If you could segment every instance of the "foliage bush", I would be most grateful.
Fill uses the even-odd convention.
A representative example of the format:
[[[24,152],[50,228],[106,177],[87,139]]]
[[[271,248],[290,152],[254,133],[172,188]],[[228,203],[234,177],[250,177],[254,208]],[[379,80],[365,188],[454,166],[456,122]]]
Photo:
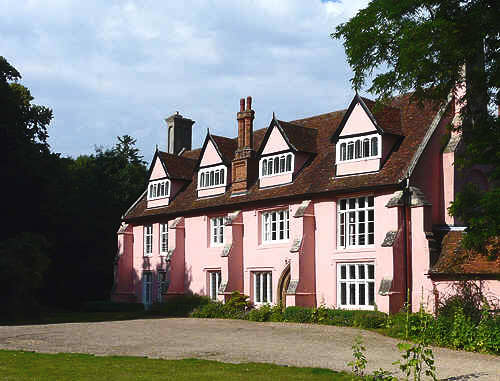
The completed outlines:
[[[81,309],[84,312],[133,312],[144,311],[144,305],[141,303],[124,303],[108,301],[90,301],[82,304]]]
[[[199,308],[209,303],[211,301],[208,297],[195,294],[190,294],[186,295],[182,295],[176,296],[169,298],[162,303],[157,303],[152,306],[150,310],[151,314],[159,314],[163,316],[176,317],[186,317],[190,315],[196,308]]]
[[[236,319],[245,319],[248,311],[251,307],[251,303],[248,299],[248,296],[235,291],[231,295],[230,299],[224,304],[220,302],[209,301],[209,302],[193,310],[191,316],[201,318],[213,318]]]

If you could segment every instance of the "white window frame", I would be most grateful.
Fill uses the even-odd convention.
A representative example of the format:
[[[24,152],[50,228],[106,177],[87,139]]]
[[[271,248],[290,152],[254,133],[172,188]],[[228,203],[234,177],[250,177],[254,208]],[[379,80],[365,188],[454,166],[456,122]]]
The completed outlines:
[[[215,300],[217,300],[217,297],[219,290],[221,282],[221,271],[219,270],[208,271],[209,291],[209,295],[210,299]],[[214,280],[215,282],[215,288],[214,285]]]
[[[211,166],[213,167],[201,168],[198,172],[198,186],[197,190],[215,188],[222,187],[227,185],[227,181],[228,171],[227,166],[223,165]],[[213,173],[214,181],[214,185],[207,185],[205,180],[202,187],[202,173],[206,177],[208,174],[209,178],[211,173]],[[219,183],[215,185],[216,171],[219,175]],[[221,180],[220,171],[224,169],[224,175]]]
[[[224,217],[222,216],[210,217],[210,247],[218,247],[224,245]]]
[[[157,294],[156,298],[159,303],[163,302],[163,297],[164,293],[168,287],[169,282],[168,281],[168,276],[166,271],[158,271],[157,274]],[[162,279],[162,274],[164,274],[164,279]]]
[[[377,133],[373,134],[365,135],[347,138],[340,138],[336,145],[336,163],[344,163],[351,162],[362,161],[381,158],[382,144],[382,137]],[[369,146],[370,156],[364,156],[364,147],[363,143],[365,139],[369,139]],[[371,141],[375,136],[377,139],[377,154],[372,156],[372,150]],[[356,158],[356,141],[360,141],[361,153],[361,157]],[[341,152],[341,145],[346,143],[346,159],[342,161]],[[348,160],[348,148],[349,144],[353,144],[353,158]]]
[[[252,272],[253,276],[253,301],[254,305],[258,306],[266,304],[273,304],[273,292],[272,275],[272,271],[256,271]]]
[[[144,271],[142,274],[142,301],[145,306],[149,306],[152,304],[153,300],[153,275],[152,271]]]
[[[259,164],[259,178],[271,177],[286,174],[293,173],[294,169],[294,161],[295,155],[291,152],[286,152],[275,155],[272,155],[261,157]],[[273,164],[273,170],[269,172],[269,162],[273,163],[276,158],[278,159],[278,171],[276,172]],[[290,169],[287,169],[287,157],[291,157],[291,162]],[[266,168],[266,174],[263,174],[263,170],[264,162],[268,163]],[[281,161],[284,160],[284,171],[281,170]]]
[[[337,307],[345,309],[352,309],[375,310],[375,262],[348,262],[346,263],[337,263]],[[342,303],[342,284],[345,284],[345,303]],[[373,278],[369,278],[369,267],[372,266],[373,274]],[[342,278],[342,267],[345,266],[345,278]],[[370,305],[370,284],[371,286],[371,292],[373,299]],[[351,295],[354,290],[353,298],[355,303],[351,303]],[[362,300],[361,296],[364,291],[364,304],[361,304]],[[352,266],[354,269],[354,277],[352,277],[351,270]],[[361,279],[360,275],[365,275]]]
[[[148,185],[148,200],[153,200],[170,197],[170,190],[171,184],[169,179],[162,179],[158,180],[150,181]]]
[[[143,228],[143,242],[144,246],[143,251],[143,256],[146,257],[151,257],[153,254],[153,225],[151,224],[149,225],[144,225]]]
[[[261,222],[262,238],[262,243],[266,244],[273,243],[288,242],[290,235],[290,229],[289,208],[285,209],[280,209],[262,212]],[[280,218],[280,213],[283,213],[282,218]],[[282,230],[281,225],[283,226],[283,233],[281,234]],[[273,239],[273,232],[275,235],[275,239]],[[282,234],[283,238],[279,238]]]
[[[337,249],[341,250],[357,248],[367,248],[374,247],[375,243],[375,198],[372,194],[366,196],[362,196],[350,198],[345,198],[337,200]],[[360,199],[364,199],[364,205],[360,207]],[[351,200],[354,200],[354,208],[350,208]],[[359,244],[361,236],[363,238],[364,244]],[[342,205],[345,200],[346,209],[342,209]],[[364,220],[360,218],[364,214]],[[369,218],[371,213],[373,218]],[[372,204],[370,207],[370,199]],[[354,217],[353,221],[350,217]]]
[[[168,223],[160,223],[159,226],[160,230],[159,239],[159,243],[160,255],[164,256],[168,254]]]

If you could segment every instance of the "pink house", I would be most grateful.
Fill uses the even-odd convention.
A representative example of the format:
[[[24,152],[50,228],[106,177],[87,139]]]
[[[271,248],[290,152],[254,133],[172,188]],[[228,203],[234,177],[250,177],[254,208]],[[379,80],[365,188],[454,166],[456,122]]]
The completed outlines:
[[[168,118],[168,152],[156,151],[150,167],[148,188],[125,213],[118,234],[119,251],[112,298],[117,301],[160,302],[172,295],[198,293],[223,302],[235,290],[248,294],[255,305],[281,303],[287,306],[327,306],[352,309],[377,309],[386,312],[398,312],[408,296],[415,311],[422,303],[432,310],[436,300],[448,292],[451,284],[464,275],[482,282],[493,296],[500,296],[499,266],[455,266],[452,271],[446,266],[456,253],[464,229],[446,210],[464,179],[453,167],[455,151],[461,138],[447,128],[454,120],[458,108],[453,98],[439,108],[416,105],[407,95],[395,98],[389,106],[375,108],[375,103],[356,94],[347,109],[288,122],[273,117],[267,128],[254,130],[252,98],[241,99],[237,120],[237,138],[233,139],[207,134],[202,149],[191,149],[192,121],[177,114]],[[473,175],[487,186],[484,174],[476,169]]]

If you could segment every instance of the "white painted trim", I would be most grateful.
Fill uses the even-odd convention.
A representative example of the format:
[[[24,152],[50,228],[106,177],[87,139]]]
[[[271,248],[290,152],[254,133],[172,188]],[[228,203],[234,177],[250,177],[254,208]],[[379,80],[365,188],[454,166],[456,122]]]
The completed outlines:
[[[372,193],[367,195],[362,195],[355,197],[345,198],[341,198],[336,201],[337,211],[337,235],[336,252],[345,252],[354,251],[357,249],[369,249],[373,250],[375,247],[375,202],[376,198]],[[373,235],[374,237],[374,244],[357,245],[359,244],[351,245],[349,243],[348,222],[348,218],[347,214],[350,212],[356,213],[355,232],[356,242],[358,242],[358,232],[357,211],[366,211],[365,220],[366,225],[365,238],[368,243],[368,211],[373,209],[374,215],[373,221],[374,227]],[[344,240],[345,238],[344,246],[340,246],[340,216],[342,212],[346,215],[344,222]],[[340,210],[340,205],[342,200],[346,200],[346,207],[350,199],[356,199],[356,207],[353,209]],[[365,207],[361,208],[358,207],[358,199],[362,197],[366,198]],[[373,206],[369,208],[367,201],[368,197],[373,197]]]
[[[160,256],[164,256],[168,255],[168,239],[169,229],[168,222],[166,223],[160,223],[159,226],[159,248]],[[162,239],[164,234],[166,235],[167,241],[167,247],[166,251],[162,251]],[[162,227],[163,225],[166,226],[166,232],[162,232]]]
[[[143,256],[146,257],[152,257],[153,253],[153,238],[154,232],[152,223],[147,225],[143,225]],[[147,252],[146,247],[146,240],[147,236],[150,236],[151,238],[151,252]],[[147,228],[149,227],[151,228],[151,232],[149,235],[147,232]]]
[[[224,244],[224,216],[215,216],[209,218],[210,238],[210,247],[222,247]],[[214,242],[214,237],[213,232],[215,227],[214,225],[215,221],[217,221],[221,224],[217,226],[218,231],[217,232],[217,236],[222,238],[222,242]],[[222,235],[220,237],[219,230],[222,227],[223,230]]]
[[[266,211],[261,213],[261,239],[262,245],[285,243],[289,242],[290,230],[289,226],[290,224],[290,217],[289,208],[283,209],[277,209]],[[278,237],[280,232],[279,227],[278,213],[282,211],[284,212],[284,236],[286,236],[287,230],[287,226],[286,221],[288,221],[288,238],[279,239],[273,240],[272,239],[266,240],[265,219],[265,215],[271,215],[276,213],[276,237]],[[271,229],[271,219],[269,223]],[[268,232],[271,236],[272,231]]]
[[[171,183],[169,179],[160,179],[162,180],[157,180],[151,181],[148,183],[147,194],[148,200],[154,200],[159,199],[166,198],[170,197]],[[166,190],[165,195],[152,197],[150,191],[152,186],[154,187],[161,183],[165,183]]]
[[[283,153],[261,157],[259,161],[259,179],[264,178],[269,178],[282,175],[289,174],[294,172],[294,167],[295,155],[291,152],[286,152],[284,153]],[[263,161],[268,159],[268,163],[271,159],[274,163],[274,160],[277,156],[280,160],[283,155],[285,159],[285,171],[271,174],[262,175],[262,169]],[[291,168],[288,172],[286,169],[286,159],[288,155],[291,155]],[[269,166],[268,168],[268,173],[269,171]]]
[[[345,309],[368,310],[375,310],[375,294],[376,296],[375,288],[376,284],[375,283],[376,278],[375,273],[375,262],[337,262],[337,283],[336,281],[337,289],[337,307]],[[359,305],[359,291],[358,284],[365,284],[365,305]],[[341,304],[341,283],[346,283],[346,304]],[[349,304],[350,296],[350,284],[355,284],[355,304]],[[374,295],[373,294],[374,305],[369,305],[369,289],[368,284],[373,282],[373,289]],[[374,274],[373,279],[368,279],[368,265],[374,265]],[[363,265],[365,270],[365,278],[362,280],[359,279],[359,265]],[[349,276],[349,265],[355,265],[355,278],[351,279]],[[346,265],[346,279],[341,279],[341,266]]]
[[[377,133],[372,134],[346,138],[340,138],[336,144],[336,164],[344,163],[348,163],[378,159],[382,158],[382,136]],[[357,140],[361,140],[361,152],[363,152],[363,140],[369,139],[370,149],[371,153],[371,140],[373,137],[377,137],[377,151],[378,151],[376,156],[370,156],[358,158],[355,158],[355,146],[353,149],[353,159],[341,160],[340,156],[341,154],[341,144],[346,144],[346,158],[347,156],[347,148],[348,144],[352,142],[354,145]]]
[[[214,166],[206,168],[200,168],[198,172],[198,179],[197,190],[201,190],[210,189],[226,186],[227,185],[228,169],[226,165],[222,164],[220,165]],[[224,169],[224,176],[223,181],[216,185],[206,186],[200,187],[201,182],[201,174],[204,174],[217,171],[223,169]]]

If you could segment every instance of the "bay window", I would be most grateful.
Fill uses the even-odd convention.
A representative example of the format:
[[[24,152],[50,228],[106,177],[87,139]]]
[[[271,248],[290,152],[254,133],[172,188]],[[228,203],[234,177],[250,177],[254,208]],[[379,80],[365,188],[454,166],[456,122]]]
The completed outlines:
[[[337,204],[338,213],[337,218],[337,248],[364,247],[374,244],[374,196],[368,196],[366,197],[359,197],[339,200]]]
[[[149,182],[148,195],[148,200],[152,200],[167,197],[169,197],[170,193],[170,182],[167,178],[162,180],[158,180]]]
[[[293,153],[285,153],[277,155],[263,157],[260,161],[260,171],[261,177],[271,176],[283,174],[290,173],[292,172],[294,157]]]
[[[198,173],[198,189],[211,188],[216,187],[225,186],[227,182],[226,176],[227,174],[225,165],[218,165],[218,166],[200,169]]]
[[[221,272],[219,271],[211,271],[207,274],[209,274],[209,293],[210,299],[215,300],[217,299],[217,297],[221,282]]]
[[[214,217],[210,218],[210,237],[211,247],[220,246],[224,243],[224,218],[222,217]]]
[[[368,135],[370,136],[348,138],[344,138],[339,141],[336,146],[337,156],[337,162],[357,160],[380,158],[381,138],[377,135]]]
[[[337,303],[341,308],[364,309],[374,309],[375,301],[375,267],[373,263],[339,263],[337,266]]]
[[[160,255],[167,255],[168,251],[168,224],[166,223],[161,223],[160,226]]]
[[[254,304],[258,305],[261,304],[272,303],[273,299],[272,292],[272,272],[253,272],[254,284]]]
[[[152,254],[153,231],[153,229],[152,225],[145,225],[143,228],[144,249],[144,256],[151,256]]]
[[[289,241],[289,213],[288,209],[281,209],[283,210],[278,210],[267,212],[262,213],[262,241],[266,243],[271,242]]]

